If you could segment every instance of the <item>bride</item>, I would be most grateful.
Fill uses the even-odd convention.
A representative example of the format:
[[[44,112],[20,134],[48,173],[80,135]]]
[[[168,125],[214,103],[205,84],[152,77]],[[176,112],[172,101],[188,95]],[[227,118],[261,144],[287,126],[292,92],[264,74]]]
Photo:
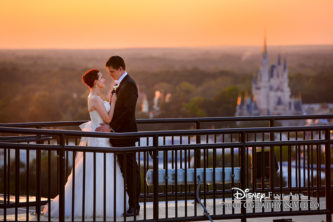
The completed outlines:
[[[104,214],[104,195],[106,195],[106,217],[114,217],[114,213],[118,216],[122,216],[124,212],[124,180],[117,161],[116,162],[116,169],[114,170],[114,162],[115,158],[113,153],[107,153],[105,165],[106,173],[106,194],[104,194],[104,153],[96,153],[96,204],[95,213],[96,217],[102,217]],[[96,68],[88,71],[82,76],[82,80],[88,87],[90,91],[88,98],[88,109],[91,121],[80,126],[85,132],[89,127],[92,132],[103,122],[108,124],[112,119],[117,98],[116,93],[110,96],[110,103],[101,99],[100,94],[100,89],[104,88],[105,80],[100,72]],[[84,161],[82,152],[77,152],[75,160],[75,166],[74,213],[74,217],[82,217],[83,198],[84,198],[84,217],[92,217],[94,209],[94,158],[94,154],[90,152],[86,152],[85,177],[85,192],[83,197],[83,173]],[[65,186],[65,217],[71,217],[72,213],[73,169]],[[51,214],[51,217],[58,217],[59,213],[59,194],[51,202],[50,211],[47,205],[42,212],[46,215]],[[110,147],[109,138],[97,138],[87,137],[87,146]],[[114,212],[114,198],[116,199],[116,212]],[[116,185],[116,194],[114,194],[114,185]],[[116,173],[116,181],[114,181],[114,172]],[[128,196],[126,192],[126,204],[128,201]]]

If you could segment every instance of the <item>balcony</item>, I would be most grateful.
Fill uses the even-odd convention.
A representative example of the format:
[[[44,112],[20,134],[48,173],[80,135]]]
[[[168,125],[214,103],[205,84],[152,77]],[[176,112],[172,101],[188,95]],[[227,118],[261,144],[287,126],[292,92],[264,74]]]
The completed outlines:
[[[333,125],[326,125],[285,127],[275,126],[281,121],[333,119],[333,115],[313,115],[307,116],[226,117],[174,119],[154,119],[137,121],[141,131],[130,133],[111,133],[83,132],[78,130],[78,125],[85,121],[64,122],[14,123],[0,124],[0,221],[49,221],[53,220],[66,221],[86,220],[131,221],[186,221],[216,219],[240,219],[245,222],[247,218],[301,215],[325,215],[327,221],[331,221],[333,193],[332,186],[333,159],[332,148]],[[92,217],[88,218],[75,216],[73,212],[77,204],[81,206],[84,215],[85,201],[79,202],[71,201],[71,207],[65,205],[65,185],[69,175],[74,175],[71,181],[75,185],[75,162],[78,155],[82,155],[84,163],[90,154],[95,160],[100,155],[113,154],[115,164],[117,156],[125,153],[135,153],[136,161],[140,168],[141,186],[139,202],[140,206],[140,215],[132,217],[107,217],[106,200],[105,195],[103,209],[95,209]],[[118,138],[140,138],[134,147],[89,147],[80,145],[81,137]],[[267,122],[269,127],[222,128],[210,126],[215,123]],[[45,205],[50,208],[51,200],[59,194],[59,212],[56,218],[41,213]],[[91,200],[95,206],[98,201],[95,184]],[[171,124],[181,124],[182,129],[166,129]],[[97,165],[85,166],[83,172],[89,167],[93,168],[95,178]],[[112,199],[112,206],[116,212],[117,200]],[[203,208],[196,198],[197,193],[201,197]],[[105,173],[103,189],[108,186]],[[96,216],[96,211],[104,212],[102,216]],[[156,125],[164,129],[156,131]],[[72,193],[75,193],[75,186],[72,186]],[[127,178],[126,172],[123,177],[126,182]],[[99,183],[94,178],[93,184]],[[118,187],[114,186],[115,194]]]

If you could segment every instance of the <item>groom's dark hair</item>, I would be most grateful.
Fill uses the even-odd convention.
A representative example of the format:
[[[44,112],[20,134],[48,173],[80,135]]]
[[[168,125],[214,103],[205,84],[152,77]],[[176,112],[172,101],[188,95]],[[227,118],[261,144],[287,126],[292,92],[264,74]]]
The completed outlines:
[[[125,71],[126,67],[125,63],[122,57],[118,56],[111,56],[106,63],[106,67],[111,67],[115,69],[119,69],[121,66]]]

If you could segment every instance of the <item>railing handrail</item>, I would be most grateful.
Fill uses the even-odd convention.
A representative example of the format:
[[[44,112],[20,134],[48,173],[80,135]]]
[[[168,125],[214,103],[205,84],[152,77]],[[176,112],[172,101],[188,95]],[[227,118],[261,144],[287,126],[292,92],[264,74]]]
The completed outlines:
[[[173,150],[190,150],[211,149],[215,149],[217,148],[221,149],[228,148],[237,148],[242,146],[255,147],[281,146],[286,146],[313,145],[319,145],[325,143],[325,140],[299,140],[297,141],[287,141],[265,142],[256,141],[238,142],[234,142],[203,144],[188,144],[166,145],[160,145],[157,147],[152,146],[128,147],[103,147],[87,146],[71,145],[67,145],[64,147],[59,145],[37,144],[16,144],[5,142],[0,142],[1,148],[10,148],[8,149],[18,148],[34,150],[57,150],[61,148],[64,148],[65,151],[76,151],[81,152],[85,151],[88,152],[104,152],[108,153],[117,152],[137,152],[152,151],[156,150],[160,151]]]
[[[333,119],[333,114],[326,114],[324,115],[295,115],[273,116],[247,116],[237,117],[233,116],[229,117],[204,117],[182,118],[166,118],[144,119],[137,119],[137,124],[145,124],[168,123],[185,123],[208,122],[212,122],[235,121],[258,121],[281,120],[291,120],[314,119]],[[40,127],[73,126],[77,126],[88,121],[86,120],[81,120],[77,121],[56,121],[34,122],[30,122],[8,123],[0,123],[0,127]]]
[[[240,128],[232,128],[210,129],[181,130],[148,131],[128,132],[123,133],[109,132],[88,132],[76,130],[40,129],[33,129],[10,127],[0,127],[0,132],[7,133],[33,134],[54,135],[59,135],[61,134],[69,136],[86,137],[105,137],[113,139],[128,138],[146,137],[157,136],[171,136],[192,135],[209,134],[232,133],[239,133],[244,132],[248,133],[265,132],[277,132],[296,131],[319,130],[329,130],[333,129],[333,125],[319,125],[317,126],[297,126],[289,127],[291,126],[279,127],[262,127]]]

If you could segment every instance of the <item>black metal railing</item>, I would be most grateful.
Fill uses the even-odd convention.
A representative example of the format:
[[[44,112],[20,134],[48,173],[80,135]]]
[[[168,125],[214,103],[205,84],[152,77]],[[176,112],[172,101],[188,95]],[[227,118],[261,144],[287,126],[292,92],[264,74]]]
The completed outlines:
[[[110,184],[106,184],[110,174],[115,182],[128,179],[126,174],[117,174],[117,155],[135,152],[141,175],[140,214],[126,220],[143,221],[166,221],[203,220],[208,219],[196,199],[197,174],[203,169],[202,185],[199,194],[212,219],[232,219],[241,218],[244,222],[247,218],[256,217],[325,214],[327,221],[331,221],[332,191],[332,125],[320,126],[274,127],[276,121],[292,119],[333,119],[333,114],[324,116],[240,117],[138,120],[138,124],[163,123],[194,123],[198,129],[205,122],[232,121],[269,121],[270,127],[148,131],[128,133],[103,133],[53,129],[53,127],[77,126],[84,121],[1,124],[0,131],[0,156],[2,163],[0,167],[0,189],[1,197],[0,208],[3,216],[0,220],[54,220],[50,214],[46,215],[41,214],[44,206],[57,210],[56,217],[59,221],[80,219],[95,220],[100,216],[105,220],[122,220],[127,219],[115,214],[110,217],[109,212],[116,212],[119,207],[119,201],[115,197],[110,201],[107,197]],[[95,147],[78,145],[82,137],[97,138],[140,138],[136,147]],[[186,179],[181,183],[177,178],[174,184],[169,184],[166,177],[163,185],[159,185],[158,171],[162,169],[167,173],[174,169],[176,177],[182,177],[176,170],[184,169]],[[248,189],[248,193],[266,194],[266,198],[261,201],[253,196],[241,199],[237,190],[231,188]],[[146,184],[147,170],[153,170],[153,185]],[[187,182],[189,169],[194,169],[194,183]],[[78,161],[83,161],[81,177],[74,166]],[[88,174],[92,175],[92,189],[88,191],[86,179]],[[240,168],[240,181],[234,177],[236,168]],[[226,179],[225,170],[231,170],[230,182]],[[113,194],[119,193],[120,187],[112,186]],[[223,168],[221,175],[216,175],[217,168]],[[80,183],[77,179],[81,179],[82,191],[77,192]],[[121,196],[126,200],[126,191],[123,189]],[[59,202],[51,202],[53,198],[58,195]],[[91,208],[91,218],[84,217]],[[82,197],[79,201],[75,201],[79,192]],[[127,209],[127,202],[123,201],[123,208]],[[108,170],[111,162],[113,173]],[[95,195],[99,193],[103,190],[102,197]],[[219,176],[223,182],[216,181]],[[59,207],[51,208],[56,203]],[[87,198],[86,191],[91,197]]]
[[[168,124],[178,124],[182,123],[195,124],[192,126],[196,126],[196,129],[199,129],[202,124],[205,123],[233,122],[266,122],[268,126],[276,126],[276,123],[287,121],[300,121],[309,119],[310,120],[315,120],[326,119],[333,120],[333,114],[328,114],[324,115],[300,115],[296,116],[292,115],[288,116],[268,116],[230,117],[213,117],[191,118],[166,118],[144,119],[138,119],[137,122],[138,126],[153,124],[157,124],[161,125]],[[38,122],[10,123],[0,123],[0,127],[24,127],[35,128],[58,127],[67,127],[78,126],[83,123],[87,122],[85,119],[81,121],[60,121]]]

